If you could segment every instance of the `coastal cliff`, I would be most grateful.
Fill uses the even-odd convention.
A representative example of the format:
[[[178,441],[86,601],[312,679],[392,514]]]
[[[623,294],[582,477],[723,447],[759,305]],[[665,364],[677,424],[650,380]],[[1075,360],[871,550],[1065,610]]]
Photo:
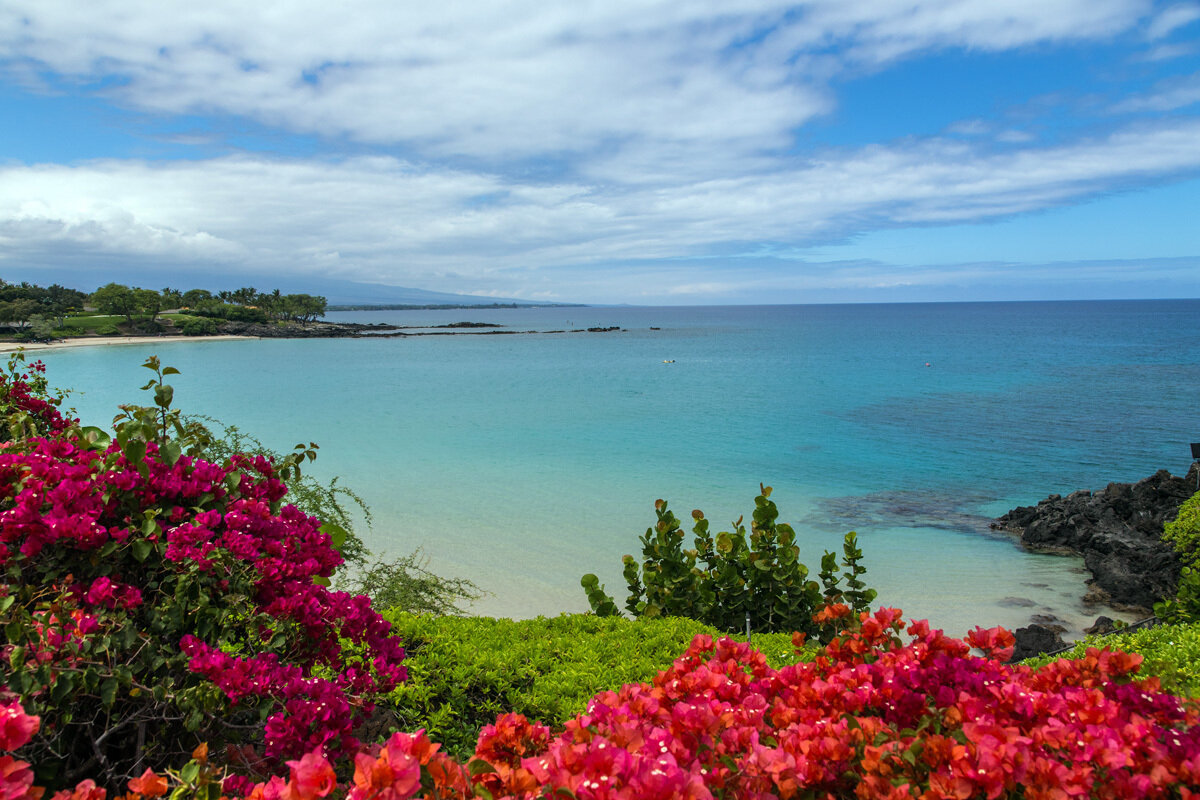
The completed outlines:
[[[1184,478],[1162,470],[1135,483],[1112,483],[1098,491],[1078,491],[1066,496],[1052,495],[1032,507],[1017,507],[999,518],[990,527],[1018,534],[1024,546],[1036,551],[1081,554],[1091,575],[1087,597],[1133,612],[1149,613],[1154,603],[1175,595],[1182,564],[1171,547],[1160,540],[1164,524],[1174,518],[1183,502],[1196,493],[1197,469],[1195,463]]]

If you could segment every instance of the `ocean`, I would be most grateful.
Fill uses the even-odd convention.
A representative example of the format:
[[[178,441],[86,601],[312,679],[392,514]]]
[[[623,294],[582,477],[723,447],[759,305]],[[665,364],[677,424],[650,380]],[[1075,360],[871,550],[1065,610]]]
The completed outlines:
[[[314,474],[338,478],[371,505],[375,525],[363,535],[369,547],[385,556],[421,549],[434,572],[473,579],[487,594],[470,609],[481,614],[527,618],[588,609],[578,578],[594,571],[621,605],[625,596],[619,561],[654,520],[654,500],[665,497],[682,520],[699,507],[720,531],[751,511],[760,483],[772,486],[782,519],[796,527],[803,559],[816,573],[823,550],[838,549],[845,531],[856,530],[877,602],[960,635],[976,625],[1020,627],[1039,615],[1057,618],[1074,633],[1109,609],[1081,604],[1086,576],[1080,559],[1025,553],[1010,536],[988,531],[988,519],[1050,495],[1138,479],[1164,468],[1181,475],[1190,464],[1189,441],[1200,440],[1200,301],[1129,301],[724,307],[613,307],[342,312],[327,319],[432,326],[461,321],[490,322],[527,334],[300,340],[203,341],[68,349],[40,353],[53,384],[78,390],[68,401],[88,423],[107,424],[119,403],[150,402],[138,389],[150,376],[140,365],[150,353],[182,371],[172,378],[177,407],[230,422],[283,452],[299,442],[320,444]],[[612,332],[549,332],[614,325]]]

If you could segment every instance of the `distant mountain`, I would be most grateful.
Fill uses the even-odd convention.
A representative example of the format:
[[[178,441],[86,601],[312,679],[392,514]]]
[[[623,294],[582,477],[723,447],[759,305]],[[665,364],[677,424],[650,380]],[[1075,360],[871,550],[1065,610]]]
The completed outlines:
[[[271,276],[255,277],[221,276],[209,279],[217,286],[196,281],[195,286],[217,289],[231,289],[243,286],[253,286],[263,292],[269,292],[277,288],[285,294],[302,293],[324,296],[330,306],[356,305],[489,305],[496,304],[547,305],[533,301],[509,298],[474,296],[373,283],[365,283],[309,276]]]
[[[332,283],[324,290],[318,290],[320,285],[314,281],[313,287],[306,292],[325,296],[330,305],[489,305],[497,304],[550,305],[542,302],[510,298],[488,297],[429,291],[415,288],[391,286],[380,284],[346,282]]]

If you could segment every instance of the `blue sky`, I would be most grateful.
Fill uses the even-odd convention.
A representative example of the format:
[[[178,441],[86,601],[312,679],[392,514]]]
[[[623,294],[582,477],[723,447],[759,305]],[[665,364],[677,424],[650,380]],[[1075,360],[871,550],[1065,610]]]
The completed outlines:
[[[230,2],[6,0],[0,20],[0,277],[91,288],[114,278],[146,287],[190,286],[199,275],[218,285],[297,286],[307,277],[536,300],[652,304],[1200,297],[1200,3],[1135,0],[846,0],[711,2],[606,0],[594,2]]]

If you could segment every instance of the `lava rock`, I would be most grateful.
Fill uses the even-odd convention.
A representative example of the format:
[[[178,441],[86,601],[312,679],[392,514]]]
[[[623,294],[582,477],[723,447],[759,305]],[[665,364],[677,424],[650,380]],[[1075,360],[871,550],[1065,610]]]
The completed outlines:
[[[1091,635],[1101,635],[1111,633],[1117,630],[1115,622],[1112,618],[1103,615],[1098,617],[1093,625],[1084,629],[1084,632]]]
[[[1066,496],[1052,495],[1033,507],[1018,507],[998,519],[991,527],[1019,534],[1024,547],[1037,552],[1080,554],[1092,576],[1087,598],[1133,612],[1147,613],[1156,601],[1175,596],[1182,566],[1172,547],[1160,540],[1164,524],[1176,517],[1179,507],[1196,491],[1196,464],[1182,479],[1164,470],[1135,483],[1112,483],[1097,492],[1078,491]]]
[[[1016,640],[1012,657],[1009,662],[1014,663],[1035,656],[1064,649],[1067,645],[1062,638],[1060,633],[1044,625],[1033,624],[1027,627],[1017,629],[1014,634]]]

